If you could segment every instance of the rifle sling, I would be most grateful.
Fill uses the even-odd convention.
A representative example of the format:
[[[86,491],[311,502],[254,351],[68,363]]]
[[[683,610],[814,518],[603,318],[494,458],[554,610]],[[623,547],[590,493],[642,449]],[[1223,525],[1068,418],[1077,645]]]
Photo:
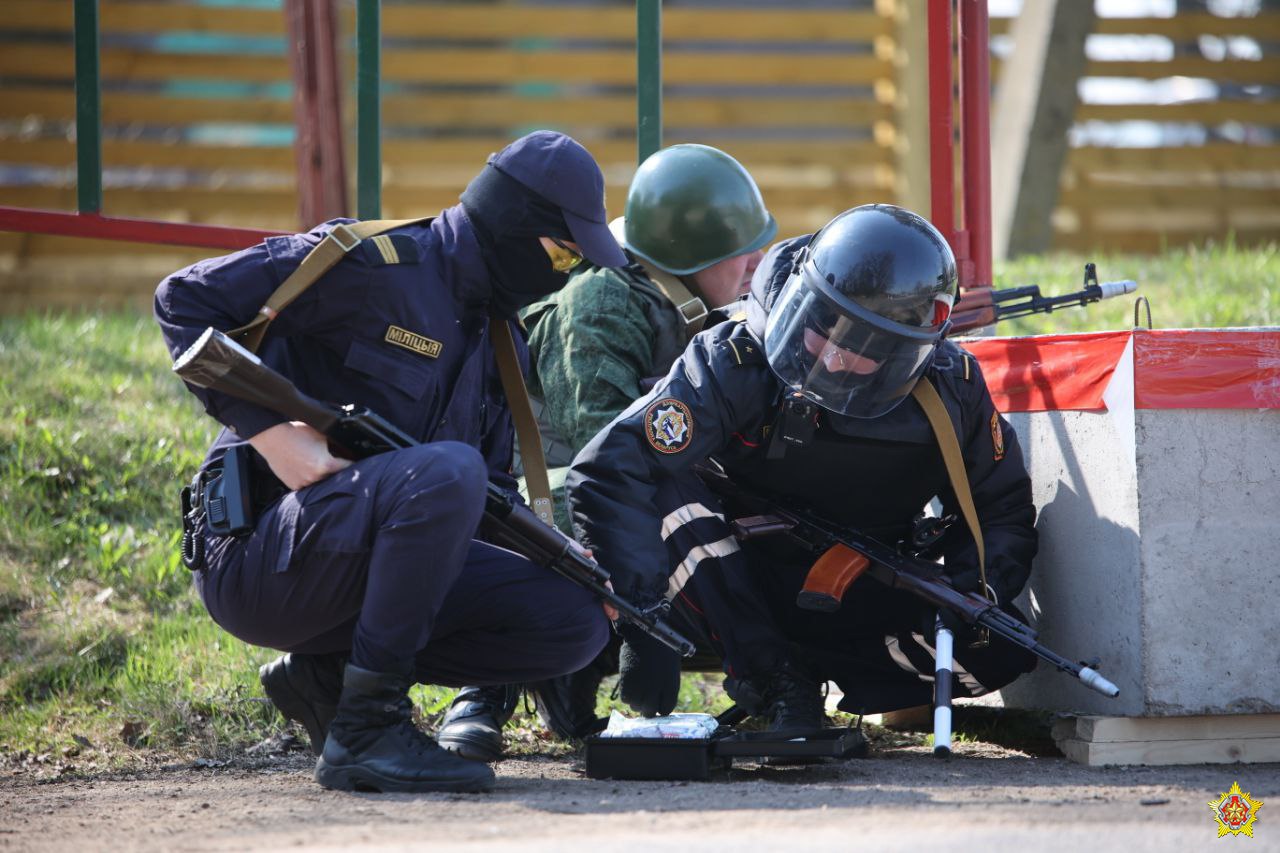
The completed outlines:
[[[637,261],[653,283],[676,308],[682,318],[684,339],[686,343],[703,328],[709,313],[707,306],[702,299],[694,295],[680,279],[655,267],[643,259],[636,257]]]
[[[542,522],[554,527],[554,507],[540,433],[520,367],[508,321],[495,316],[490,319],[493,344],[501,382],[511,412],[520,449],[526,484],[533,511]]]
[[[400,227],[431,220],[433,216],[403,220],[370,220],[336,225],[306,256],[298,266],[270,296],[250,322],[226,334],[251,351],[256,352],[269,325],[282,310],[335,265],[363,240]]]
[[[983,596],[990,598],[991,593],[986,580],[984,540],[954,425],[937,390],[926,376],[913,387],[912,394],[926,414],[939,445],[951,484],[964,517],[976,544],[979,561],[979,573]]]
[[[430,221],[433,217],[401,220],[370,220],[336,225],[271,295],[250,322],[226,334],[251,351],[256,352],[270,324],[279,313],[365,239],[405,226]],[[500,377],[512,413],[525,467],[526,479],[535,514],[546,524],[553,525],[553,507],[548,477],[539,433],[519,366],[508,322],[494,317],[490,324]]]

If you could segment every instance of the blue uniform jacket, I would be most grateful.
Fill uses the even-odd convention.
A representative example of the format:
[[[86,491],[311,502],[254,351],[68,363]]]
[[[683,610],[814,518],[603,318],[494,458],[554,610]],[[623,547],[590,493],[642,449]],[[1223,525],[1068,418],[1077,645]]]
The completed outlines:
[[[266,333],[258,355],[308,394],[322,400],[367,406],[422,442],[456,440],[477,448],[486,457],[492,481],[514,492],[510,471],[513,445],[512,425],[496,366],[486,309],[491,280],[464,209],[455,205],[433,220],[365,240],[279,314]],[[235,254],[200,261],[165,278],[156,289],[154,311],[170,352],[176,359],[209,325],[226,332],[249,322],[270,295],[335,224],[352,220],[333,220],[303,234],[274,237]],[[226,427],[210,449],[205,465],[221,457],[226,448],[284,420],[281,415],[215,391],[189,386],[208,412]],[[528,371],[528,350],[519,330],[513,332],[522,369]]]
[[[593,438],[574,461],[567,482],[574,525],[580,539],[610,571],[616,591],[644,606],[665,594],[671,563],[665,547],[662,514],[672,509],[655,505],[663,478],[691,477],[694,464],[714,457],[735,481],[821,508],[824,515],[887,538],[889,531],[907,532],[912,518],[935,495],[941,497],[944,513],[959,512],[933,433],[921,408],[911,397],[880,419],[854,419],[818,410],[814,435],[808,446],[771,461],[768,455],[785,389],[768,365],[750,319],[726,322],[695,337],[664,379]],[[1025,584],[1037,546],[1030,482],[1014,430],[995,410],[976,361],[951,342],[944,342],[926,376],[936,386],[956,429],[984,535],[988,579],[1002,601],[1009,601]],[[777,246],[755,276],[750,313],[761,319],[790,271],[791,256],[803,241]],[[954,577],[967,574],[976,588],[977,550],[962,521],[952,526],[942,544],[947,571]],[[778,552],[777,559],[800,558]]]

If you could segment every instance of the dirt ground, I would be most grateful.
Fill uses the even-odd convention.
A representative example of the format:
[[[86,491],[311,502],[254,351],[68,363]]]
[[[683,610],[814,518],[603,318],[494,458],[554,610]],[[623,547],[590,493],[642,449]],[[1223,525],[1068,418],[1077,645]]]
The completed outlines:
[[[497,789],[487,794],[376,795],[329,792],[312,782],[310,756],[297,752],[270,759],[190,763],[96,776],[43,775],[19,768],[0,772],[0,851],[124,850],[478,850],[485,849],[712,851],[801,850],[947,851],[951,850],[1120,851],[1225,850],[1280,851],[1280,767],[1274,764],[1156,768],[1086,768],[1059,758],[1033,757],[987,744],[960,743],[952,760],[942,762],[920,746],[878,748],[866,759],[793,767],[740,764],[710,782],[622,782],[589,779],[580,759],[533,756],[500,762]],[[1259,809],[1253,838],[1218,837],[1209,803],[1233,783],[1270,806]]]

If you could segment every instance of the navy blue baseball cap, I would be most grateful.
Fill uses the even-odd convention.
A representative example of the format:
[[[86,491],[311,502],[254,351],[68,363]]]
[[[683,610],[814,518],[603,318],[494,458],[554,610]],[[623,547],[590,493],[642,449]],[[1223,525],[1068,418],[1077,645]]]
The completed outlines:
[[[608,228],[603,174],[591,154],[573,138],[557,132],[542,130],[523,136],[489,158],[488,164],[559,207],[575,243],[590,262],[600,267],[622,267],[629,262]]]

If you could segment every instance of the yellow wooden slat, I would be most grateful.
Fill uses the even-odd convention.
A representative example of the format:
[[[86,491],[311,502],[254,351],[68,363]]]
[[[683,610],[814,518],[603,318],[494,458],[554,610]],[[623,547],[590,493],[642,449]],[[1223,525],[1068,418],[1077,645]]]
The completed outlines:
[[[261,98],[179,98],[162,95],[107,91],[102,96],[102,120],[105,125],[131,123],[141,123],[157,125],[179,125],[203,122],[229,122],[290,124],[294,121],[292,101]],[[37,116],[47,120],[73,120],[75,116],[75,99],[72,89],[57,90],[45,88],[6,87],[0,93],[0,118],[15,119]]]
[[[634,53],[626,49],[524,53],[507,50],[451,49],[384,52],[382,73],[386,81],[421,83],[466,83],[509,84],[550,81],[623,85],[635,83],[636,67]],[[865,85],[892,74],[892,63],[869,56],[809,56],[731,52],[711,54],[695,53],[669,53],[664,56],[664,81],[667,85],[720,83],[800,85],[804,84]],[[158,81],[196,79],[268,82],[289,80],[289,68],[285,57],[246,55],[198,55],[160,54],[137,49],[114,48],[102,51],[101,68],[103,80]],[[0,53],[0,75],[41,79],[68,80],[74,76],[73,48],[61,45],[13,44]]]
[[[104,80],[156,81],[161,82],[184,78],[260,82],[289,81],[290,71],[287,60],[282,56],[160,54],[138,49],[103,49],[101,56],[101,75]],[[0,75],[21,78],[48,80],[74,80],[74,54],[71,45],[17,44],[6,45],[0,53]]]
[[[383,127],[432,125],[451,129],[513,127],[552,121],[569,132],[574,128],[628,129],[636,124],[635,98],[626,95],[564,98],[526,98],[504,93],[490,95],[441,93],[425,96],[387,96],[383,103]],[[706,127],[738,126],[855,128],[893,119],[893,108],[870,99],[842,98],[699,98],[669,97],[664,100],[664,119],[667,124]],[[293,104],[288,100],[252,98],[178,98],[155,94],[108,92],[102,98],[103,120],[106,125],[136,122],[157,125],[177,125],[202,122],[234,122],[288,124],[293,122]],[[68,121],[75,118],[75,99],[71,89],[7,87],[0,98],[0,118],[21,119],[29,116]]]
[[[1060,206],[1088,210],[1135,210],[1143,213],[1154,208],[1164,211],[1183,209],[1200,211],[1227,210],[1240,206],[1257,207],[1273,206],[1280,210],[1280,187],[1238,187],[1172,186],[1114,185],[1082,187],[1062,190],[1059,200]]]
[[[1270,125],[1280,124],[1280,102],[1217,101],[1175,104],[1082,104],[1076,109],[1075,121],[1095,120],[1113,122],[1137,120],[1167,122],[1189,122],[1205,124],[1215,124],[1231,121]]]
[[[618,40],[634,40],[637,20],[633,8],[615,6],[586,8],[571,3],[540,6],[507,4],[434,3],[430,4],[385,6],[382,13],[383,31],[399,38],[449,38],[479,40],[500,40],[529,38]],[[833,43],[864,43],[892,33],[891,19],[869,11],[747,9],[668,9],[663,13],[663,34],[666,41],[749,41]],[[116,2],[104,2],[100,11],[101,31],[137,34],[179,31],[276,36],[286,34],[284,16],[279,10],[205,7],[165,2]],[[65,0],[5,0],[0,32],[71,30],[73,6]],[[351,9],[343,7],[345,25],[351,25]]]
[[[103,163],[106,168],[132,166],[136,167],[179,168],[221,173],[249,171],[274,172],[291,178],[297,165],[292,147],[241,146],[182,143],[168,143],[146,140],[128,140],[108,139],[103,141]],[[0,162],[16,164],[71,167],[75,164],[75,143],[59,139],[22,139],[0,138]]]
[[[1248,36],[1261,39],[1273,40],[1280,37],[1280,14],[1263,14],[1251,17],[1226,17],[1209,14],[1184,12],[1172,17],[1156,18],[1097,18],[1095,33],[1110,35],[1157,35],[1180,41],[1190,41],[1201,35],[1230,36]]]
[[[1212,79],[1217,81],[1247,83],[1271,83],[1280,82],[1280,60],[1268,57],[1258,61],[1238,60],[1215,61],[1196,57],[1180,57],[1167,61],[1111,61],[1091,60],[1086,65],[1084,77],[1118,77],[1148,79],[1160,79],[1177,76]]]
[[[247,35],[283,35],[285,31],[284,17],[280,10],[241,8],[231,9],[166,2],[121,2],[117,0],[103,0],[98,13],[101,32],[152,33],[171,31],[209,32]],[[64,0],[4,0],[0,31],[38,31],[71,30],[73,22],[73,4]]]
[[[551,121],[561,128],[586,127],[625,129],[634,127],[638,117],[635,98],[627,95],[556,98],[523,98],[506,94],[492,95],[433,94],[425,96],[389,96],[384,99],[382,112],[384,125],[431,125],[452,128],[519,126]],[[663,121],[668,127],[674,125],[709,127],[813,127],[844,128],[863,127],[893,118],[893,108],[870,99],[838,98],[666,97],[663,103]]]
[[[520,6],[506,4],[491,6],[453,3],[421,7],[387,6],[383,14],[384,29],[399,36],[476,39],[512,39],[530,37],[573,39],[630,40],[635,38],[636,18],[634,7],[587,7],[570,5]],[[892,20],[872,12],[816,10],[710,9],[673,8],[662,11],[663,40],[748,41],[868,42],[892,32]]]
[[[784,172],[787,167],[802,167],[810,172],[825,163],[832,184],[873,184],[873,178],[848,176],[843,173],[860,171],[870,173],[891,165],[891,151],[870,143],[786,143],[707,139],[693,140],[672,136],[666,142],[701,141],[719,145],[761,176],[762,183],[802,183]],[[221,146],[186,143],[174,144],[153,141],[108,139],[102,144],[105,167],[140,166],[189,169],[222,173],[251,170],[291,176],[295,167],[292,147]],[[383,147],[388,184],[406,181],[416,185],[448,183],[462,186],[483,164],[489,154],[505,145],[511,138],[496,136],[482,139],[437,141],[390,141]],[[19,164],[71,168],[75,162],[74,144],[64,139],[26,139],[0,138],[0,162]],[[621,141],[599,142],[587,141],[588,148],[612,174],[631,168],[635,161],[635,144]],[[783,170],[778,180],[771,180],[769,174]],[[629,171],[619,180],[629,180]]]
[[[749,169],[766,164],[807,164],[815,162],[841,164],[892,164],[891,150],[870,142],[810,141],[753,141],[719,138],[710,134],[695,139],[671,133],[663,141],[669,145],[685,142],[699,142],[724,148]],[[478,138],[413,141],[387,140],[383,147],[384,162],[392,167],[405,166],[459,164],[477,167],[485,162],[488,154],[499,149],[510,140],[504,136]],[[607,165],[633,165],[636,161],[636,149],[633,141],[583,139],[582,142],[598,161]]]
[[[292,187],[275,187],[256,190],[219,188],[204,186],[166,186],[151,188],[107,188],[104,193],[104,214],[197,221],[212,221],[229,215],[243,218],[250,227],[264,217],[278,218],[291,215],[297,208],[297,197]],[[785,209],[835,205],[842,209],[860,198],[882,197],[885,193],[864,187],[833,186],[829,187],[767,187],[764,191],[767,203]],[[453,187],[425,187],[394,183],[383,188],[383,203],[408,212],[431,213],[458,203],[462,182]],[[40,209],[69,210],[75,205],[75,187],[0,187],[0,203]],[[613,184],[606,188],[613,207],[620,207],[625,197],[626,186]]]
[[[406,50],[383,54],[384,79],[402,82],[509,84],[548,81],[561,81],[615,85],[633,85],[637,76],[634,53],[626,49],[527,53],[478,49]],[[812,56],[742,52],[706,53],[666,53],[663,58],[663,80],[666,85],[696,84],[867,85],[892,74],[892,63],[872,56]]]
[[[1068,153],[1068,165],[1087,174],[1092,171],[1121,170],[1136,172],[1178,170],[1193,170],[1248,171],[1280,168],[1280,146],[1251,146],[1220,143],[1202,146],[1191,146],[1172,148],[1124,148],[1084,147],[1071,149]]]
[[[1247,36],[1263,40],[1280,40],[1280,14],[1266,13],[1250,17],[1226,17],[1209,14],[1184,12],[1171,17],[1097,18],[1093,32],[1105,35],[1156,35],[1182,42],[1191,41],[1201,35],[1230,36]],[[1011,30],[1012,18],[992,18],[990,30],[993,35],[1005,35]]]
[[[1212,242],[1222,245],[1226,235],[1220,230],[1185,230],[1174,232],[1138,232],[1109,230],[1105,231],[1086,231],[1056,234],[1053,240],[1053,250],[1081,253],[1104,252],[1143,254],[1153,254],[1185,246],[1206,244]],[[1280,231],[1264,229],[1237,229],[1232,232],[1235,246],[1258,246],[1274,244],[1280,239]],[[1153,307],[1153,317],[1157,328],[1161,325],[1160,305],[1157,301]]]

